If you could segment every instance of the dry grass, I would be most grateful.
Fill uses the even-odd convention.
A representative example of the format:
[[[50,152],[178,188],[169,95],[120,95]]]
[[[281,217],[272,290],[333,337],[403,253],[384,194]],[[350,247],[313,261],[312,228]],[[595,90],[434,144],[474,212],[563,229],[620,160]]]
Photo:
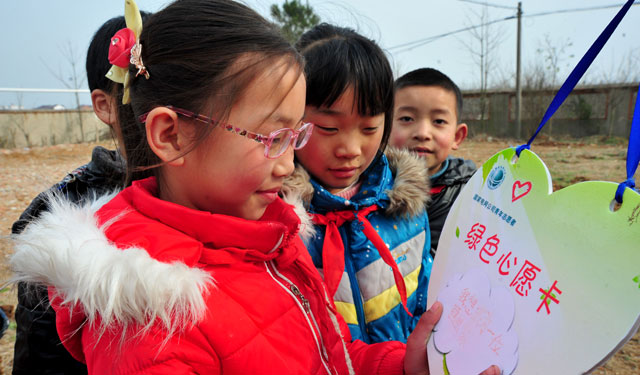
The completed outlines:
[[[11,225],[36,195],[58,181],[75,168],[89,161],[92,147],[96,144],[76,144],[35,148],[28,150],[0,150],[0,174],[3,178],[0,185],[0,254],[3,258],[0,268],[0,279],[7,280],[10,275],[6,261],[11,252],[7,239]],[[622,142],[604,143],[600,139],[593,142],[556,142],[544,141],[534,144],[533,150],[546,162],[554,179],[554,188],[558,189],[579,181],[594,180],[623,181],[626,177],[624,170],[626,151],[626,144]],[[637,375],[640,371],[640,335],[636,336],[604,366],[597,370],[594,374],[603,375]],[[457,155],[474,160],[479,165],[496,152],[518,143],[501,140],[480,139],[466,141]],[[15,322],[0,341],[1,374],[10,374],[15,340]],[[0,305],[16,305],[15,290],[5,288],[0,291]],[[106,147],[113,148],[112,144],[102,144]]]

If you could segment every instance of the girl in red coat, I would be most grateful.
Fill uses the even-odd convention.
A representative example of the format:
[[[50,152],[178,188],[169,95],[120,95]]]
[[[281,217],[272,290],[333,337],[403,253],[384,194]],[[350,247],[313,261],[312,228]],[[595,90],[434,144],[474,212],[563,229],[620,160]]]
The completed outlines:
[[[114,36],[109,56],[114,66],[108,76],[125,84],[120,120],[131,186],[118,193],[96,199],[79,207],[52,196],[50,211],[28,226],[18,240],[12,263],[19,279],[50,284],[50,298],[57,312],[57,329],[64,345],[75,358],[86,363],[91,374],[397,374],[427,374],[426,339],[441,311],[439,307],[425,315],[406,345],[396,342],[371,345],[351,341],[346,326],[338,314],[300,238],[309,223],[300,223],[305,213],[278,198],[284,178],[293,171],[293,150],[305,146],[314,126],[304,122],[305,90],[302,59],[270,23],[245,6],[229,0],[179,0],[149,18],[142,31],[134,1],[127,0],[127,27]]]

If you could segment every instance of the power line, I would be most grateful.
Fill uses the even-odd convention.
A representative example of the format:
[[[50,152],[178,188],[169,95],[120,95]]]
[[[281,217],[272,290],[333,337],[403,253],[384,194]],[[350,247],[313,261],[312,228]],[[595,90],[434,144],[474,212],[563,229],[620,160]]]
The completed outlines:
[[[565,13],[586,11],[606,9],[613,8],[620,8],[623,4],[616,4],[618,5],[595,6],[594,7],[578,8],[560,10],[544,12],[526,15],[523,15],[523,17],[535,17],[549,15]],[[640,3],[635,3],[630,6],[640,5]]]
[[[494,20],[481,24],[475,25],[441,34],[436,35],[429,37],[398,45],[387,48],[389,50],[402,49],[395,52],[401,53],[429,43],[447,36],[462,32],[467,31],[481,27],[505,21],[516,18],[516,16],[509,16],[504,18]]]
[[[514,7],[496,4],[492,4],[484,2],[477,1],[471,0],[458,0],[458,1],[487,6],[498,8],[514,10],[517,10],[517,7]]]
[[[461,29],[453,30],[453,31],[424,38],[401,44],[387,48],[389,50],[396,50],[395,53],[402,53],[430,43],[442,38],[458,33],[493,24],[517,18],[515,15],[499,19],[493,20],[486,23],[475,25]],[[536,17],[563,13],[587,11],[598,10],[613,8],[620,8],[623,4],[618,4],[616,5],[610,5],[567,9],[544,12],[536,13],[527,15],[523,13],[523,17]],[[460,1],[485,5],[490,5],[490,4],[472,0],[458,0]],[[640,5],[640,3],[635,3],[631,6]]]

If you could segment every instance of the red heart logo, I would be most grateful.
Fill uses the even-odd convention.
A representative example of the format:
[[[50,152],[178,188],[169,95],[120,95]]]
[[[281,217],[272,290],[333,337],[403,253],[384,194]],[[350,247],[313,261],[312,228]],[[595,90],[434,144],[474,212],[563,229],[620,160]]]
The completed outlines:
[[[512,188],[512,202],[514,202],[519,199],[525,196],[531,191],[532,185],[530,181],[528,181],[523,183],[519,181],[515,181]]]

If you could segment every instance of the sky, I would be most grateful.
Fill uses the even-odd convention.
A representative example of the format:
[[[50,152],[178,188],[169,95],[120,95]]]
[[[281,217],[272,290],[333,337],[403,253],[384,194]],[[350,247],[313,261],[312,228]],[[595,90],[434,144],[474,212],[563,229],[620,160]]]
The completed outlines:
[[[517,0],[307,0],[323,21],[353,28],[379,43],[388,54],[396,76],[421,67],[434,67],[448,75],[464,89],[477,88],[480,84],[478,64],[470,53],[479,49],[470,32],[456,33],[410,49],[397,47],[410,42],[425,39],[483,23],[479,15],[486,9],[486,22],[516,15]],[[57,77],[71,77],[71,67],[62,51],[70,45],[75,52],[79,73],[85,89],[84,62],[90,39],[103,22],[124,12],[124,0],[83,1],[79,0],[3,0],[0,4],[0,27],[5,39],[0,65],[0,88],[61,89],[66,87]],[[574,12],[557,12],[563,10],[621,5],[624,0],[522,0],[522,67],[524,74],[534,66],[545,66],[544,52],[556,47],[559,58],[557,78],[561,83],[619,9],[613,8]],[[636,1],[587,74],[589,82],[618,77],[619,71],[635,58],[636,78],[640,75],[640,1]],[[516,19],[493,23],[489,29],[490,35],[499,35],[500,42],[492,54],[494,61],[489,73],[489,83],[514,82],[516,54]],[[17,93],[0,91],[0,107],[22,103],[26,109],[42,105],[61,104],[67,107],[75,107],[74,94],[46,93]],[[285,0],[243,0],[246,4],[268,18],[270,5]],[[139,9],[154,12],[163,8],[168,0],[137,0]],[[80,104],[90,104],[89,93],[81,93]],[[488,2],[494,6],[484,7],[478,3]]]

